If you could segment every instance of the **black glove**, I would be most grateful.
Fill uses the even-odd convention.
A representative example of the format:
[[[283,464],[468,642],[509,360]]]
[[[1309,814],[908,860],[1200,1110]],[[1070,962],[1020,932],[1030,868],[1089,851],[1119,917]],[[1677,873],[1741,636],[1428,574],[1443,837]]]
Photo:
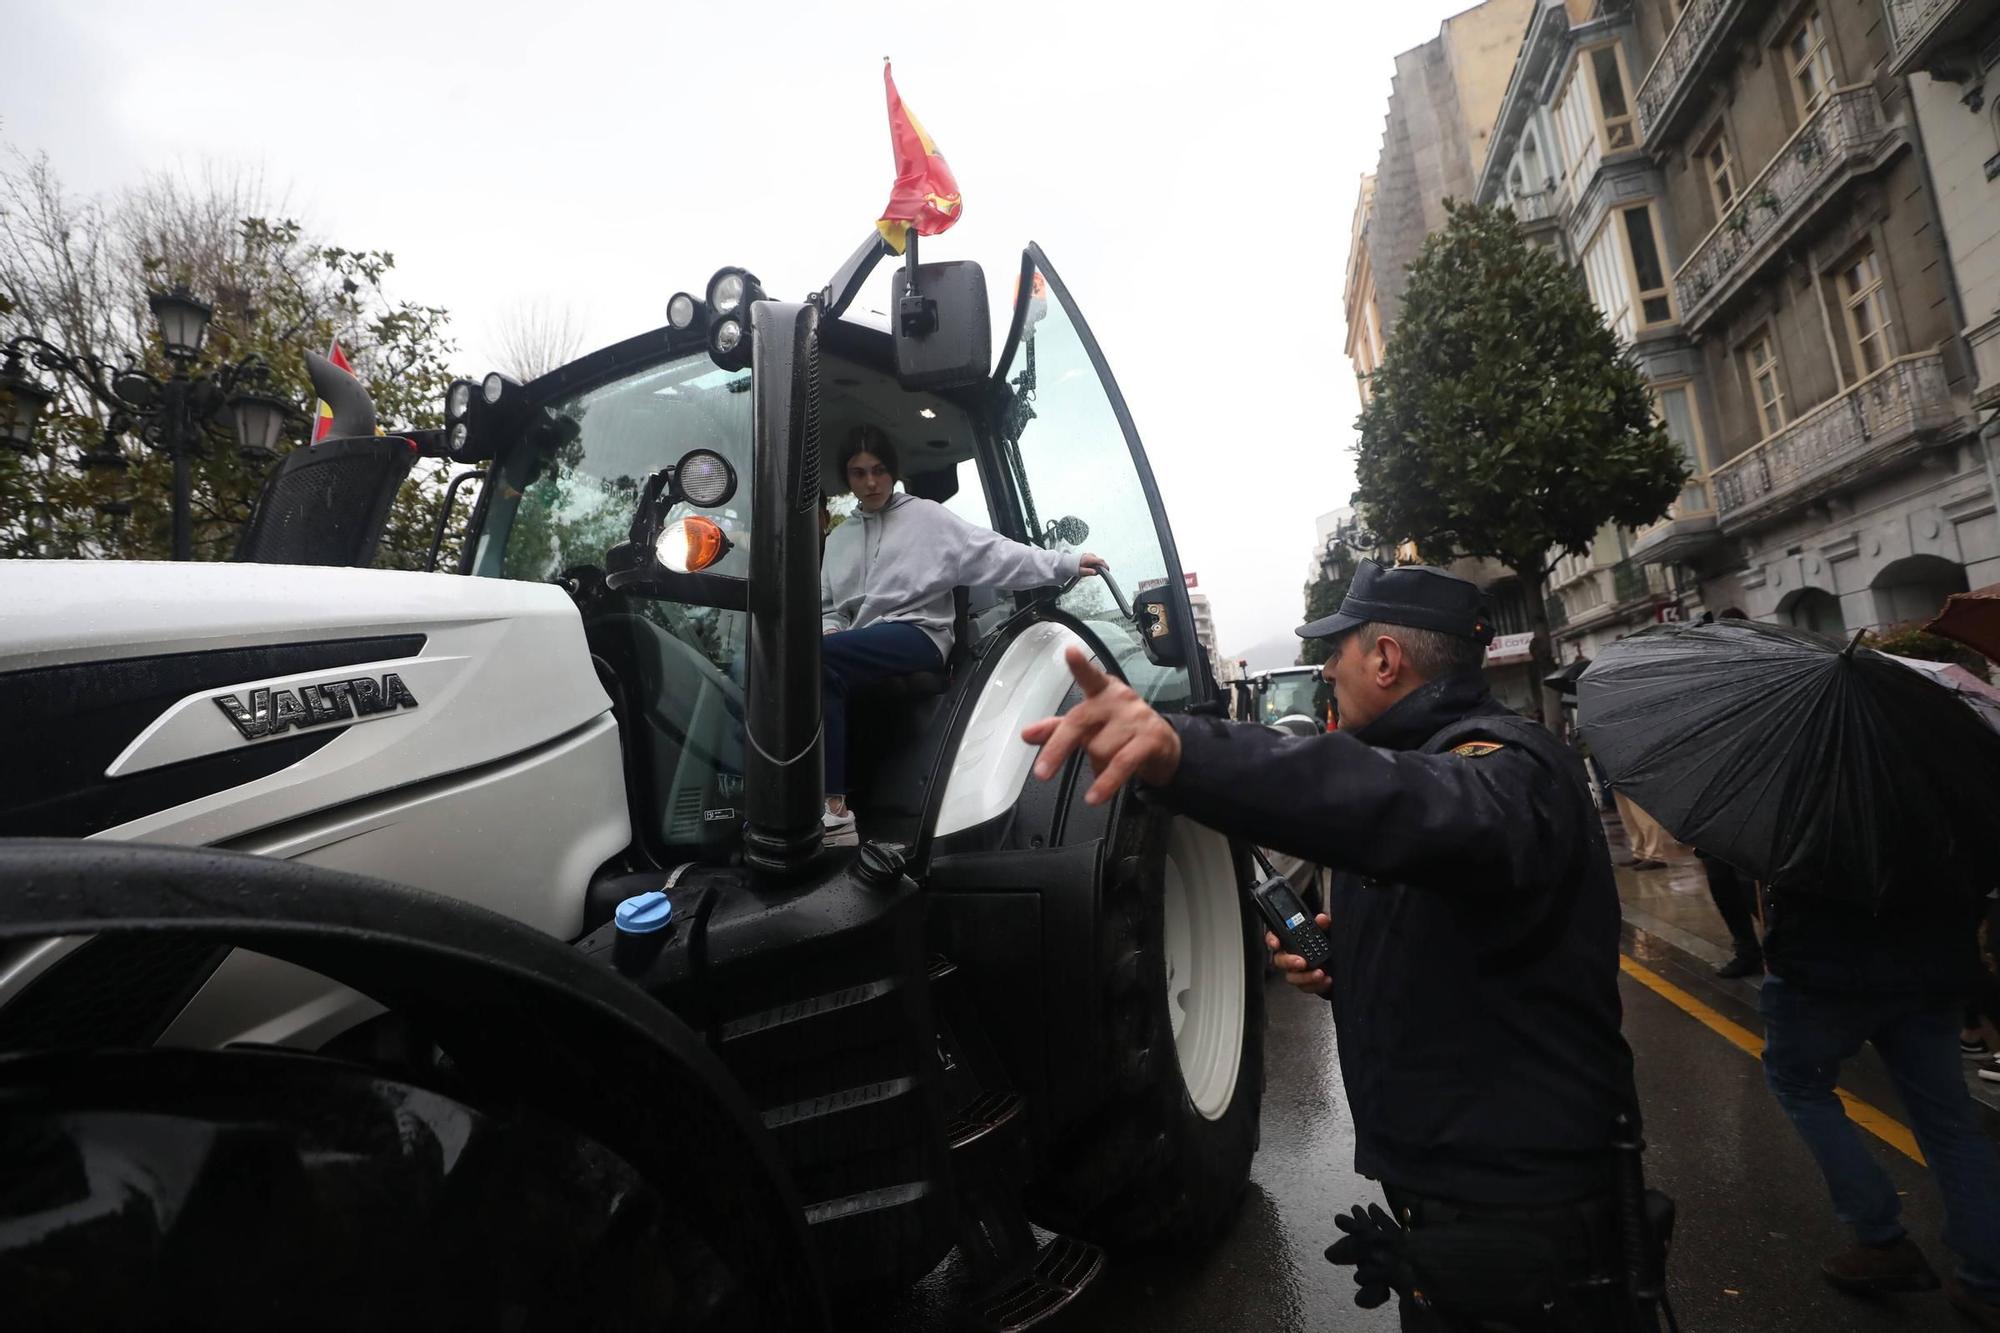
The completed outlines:
[[[1353,1266],[1358,1287],[1354,1302],[1363,1309],[1374,1309],[1386,1303],[1394,1291],[1408,1291],[1416,1284],[1407,1257],[1409,1233],[1379,1205],[1355,1206],[1350,1214],[1336,1214],[1335,1225],[1344,1235],[1325,1250],[1325,1257],[1332,1265]]]
[[[1561,1254],[1551,1237],[1534,1229],[1503,1222],[1457,1222],[1410,1232],[1378,1205],[1336,1216],[1335,1224],[1345,1235],[1324,1251],[1329,1263],[1355,1266],[1356,1304],[1370,1310],[1386,1303],[1392,1292],[1403,1294],[1422,1307],[1481,1317],[1510,1317],[1551,1307],[1563,1287]]]

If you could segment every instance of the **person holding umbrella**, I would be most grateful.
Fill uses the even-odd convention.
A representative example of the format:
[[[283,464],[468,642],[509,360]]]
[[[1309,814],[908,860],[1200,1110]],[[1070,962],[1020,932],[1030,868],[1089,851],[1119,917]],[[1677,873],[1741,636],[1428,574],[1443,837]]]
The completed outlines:
[[[1951,1302],[1980,1327],[2000,1330],[2000,1157],[1982,1129],[1961,1073],[1958,1040],[1962,1003],[1974,980],[1976,919],[2000,858],[2000,738],[1953,694],[1884,655],[1789,628],[1741,619],[1649,630],[1608,648],[1580,681],[1580,720],[1599,757],[1677,836],[1765,883],[1764,1061],[1767,1083],[1822,1170],[1836,1213],[1854,1232],[1855,1244],[1821,1264],[1826,1280],[1848,1291],[1876,1293],[1934,1289],[1940,1280],[1901,1224],[1898,1193],[1851,1123],[1835,1089],[1841,1064],[1872,1042],[1885,1062],[1946,1205],[1946,1243],[1959,1262],[1944,1284]]]

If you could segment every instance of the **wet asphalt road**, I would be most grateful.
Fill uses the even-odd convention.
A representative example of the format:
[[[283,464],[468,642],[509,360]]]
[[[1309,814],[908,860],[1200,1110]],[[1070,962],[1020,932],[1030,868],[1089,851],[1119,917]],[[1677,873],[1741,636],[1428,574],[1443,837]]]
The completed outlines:
[[[1850,1298],[1827,1288],[1816,1273],[1819,1259],[1846,1244],[1812,1161],[1766,1090],[1757,1060],[1627,975],[1620,981],[1647,1127],[1649,1182],[1678,1199],[1681,1221],[1669,1284],[1682,1329],[1830,1333],[1848,1330],[1950,1330],[1960,1326],[1938,1293],[1874,1302]],[[1207,1255],[1118,1260],[1069,1308],[1041,1327],[1054,1333],[1225,1330],[1383,1330],[1397,1327],[1392,1310],[1363,1311],[1353,1306],[1351,1271],[1327,1266],[1320,1253],[1334,1235],[1332,1216],[1349,1205],[1380,1198],[1371,1183],[1353,1174],[1351,1138],[1327,1008],[1272,981],[1262,1145],[1240,1215],[1230,1233]],[[1866,1140],[1904,1193],[1908,1229],[1940,1268],[1949,1261],[1938,1239],[1942,1216],[1935,1190],[1921,1167],[1871,1136]],[[909,1297],[886,1309],[854,1313],[848,1329],[953,1329],[949,1264]],[[1753,1012],[1681,958],[1643,957],[1642,964],[1756,1034],[1762,1031]],[[1878,1066],[1858,1061],[1842,1085],[1899,1120],[1902,1113]]]

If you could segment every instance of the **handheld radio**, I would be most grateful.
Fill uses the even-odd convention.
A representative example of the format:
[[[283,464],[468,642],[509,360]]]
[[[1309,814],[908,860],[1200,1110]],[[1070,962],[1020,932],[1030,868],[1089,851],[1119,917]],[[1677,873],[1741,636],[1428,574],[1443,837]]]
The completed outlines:
[[[1253,890],[1253,897],[1274,933],[1288,951],[1304,959],[1309,969],[1322,967],[1331,956],[1331,944],[1325,933],[1318,928],[1312,913],[1282,876],[1271,874]]]

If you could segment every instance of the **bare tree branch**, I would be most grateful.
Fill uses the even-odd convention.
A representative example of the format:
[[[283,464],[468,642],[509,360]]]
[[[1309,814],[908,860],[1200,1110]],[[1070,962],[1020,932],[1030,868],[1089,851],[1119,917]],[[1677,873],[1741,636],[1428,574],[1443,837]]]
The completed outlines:
[[[502,318],[494,357],[499,369],[521,382],[532,380],[574,359],[582,349],[584,333],[580,320],[569,306],[538,298],[513,304]]]

